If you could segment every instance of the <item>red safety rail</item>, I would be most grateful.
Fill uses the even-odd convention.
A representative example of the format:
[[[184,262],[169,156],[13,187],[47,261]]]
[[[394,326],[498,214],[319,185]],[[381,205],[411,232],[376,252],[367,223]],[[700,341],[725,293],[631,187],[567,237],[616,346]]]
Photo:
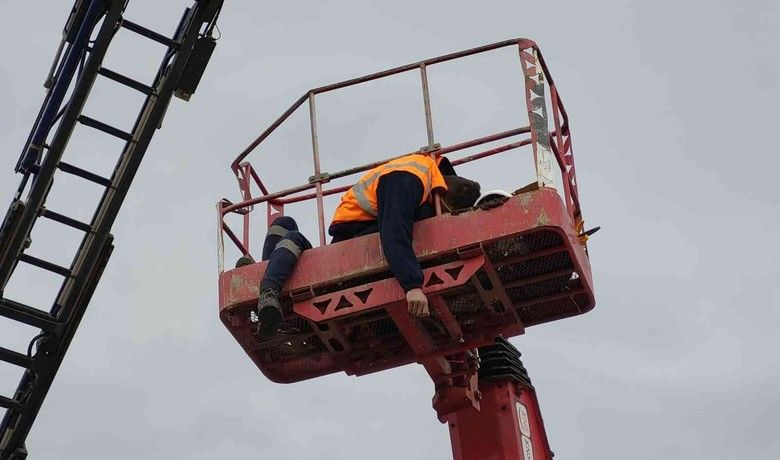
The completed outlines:
[[[527,326],[581,314],[592,309],[595,303],[589,262],[585,245],[568,120],[560,97],[537,46],[529,39],[515,39],[427,60],[308,91],[236,158],[232,165],[240,186],[242,200],[234,204],[224,199],[217,205],[220,243],[220,318],[265,375],[275,382],[292,382],[341,371],[351,375],[361,375],[419,361],[433,378],[438,391],[434,402],[441,416],[468,405],[478,406],[470,350],[491,343],[497,335],[511,336],[522,334]],[[475,210],[456,215],[443,214],[414,224],[414,247],[425,273],[423,290],[429,298],[432,317],[418,321],[406,313],[405,296],[388,269],[376,234],[326,246],[323,197],[344,192],[351,186],[324,188],[332,180],[356,175],[388,161],[381,161],[333,173],[323,173],[320,166],[315,104],[315,95],[401,73],[420,71],[428,142],[419,152],[442,156],[506,138],[509,143],[451,161],[455,166],[530,145],[536,162],[537,182],[518,191],[506,204],[488,211]],[[517,47],[524,75],[529,125],[444,147],[434,142],[426,68],[436,64],[505,47]],[[285,318],[279,335],[263,340],[254,333],[253,313],[265,265],[263,261],[224,272],[223,236],[227,235],[243,255],[250,255],[250,216],[256,204],[266,203],[268,222],[284,212],[284,205],[316,199],[321,246],[304,252],[282,295]],[[246,157],[307,100],[310,108],[314,174],[305,184],[270,192]],[[229,213],[243,214],[242,232],[234,232],[223,220]],[[563,200],[556,191],[552,173],[556,163],[563,179]],[[548,120],[544,84],[550,86],[552,121]],[[261,194],[253,196],[254,186]]]

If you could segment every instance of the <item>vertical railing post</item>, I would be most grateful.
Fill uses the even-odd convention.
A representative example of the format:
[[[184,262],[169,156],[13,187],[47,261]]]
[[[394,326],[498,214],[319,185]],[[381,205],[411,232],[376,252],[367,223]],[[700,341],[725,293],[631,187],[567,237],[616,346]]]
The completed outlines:
[[[217,243],[218,273],[220,276],[224,271],[224,232],[223,228],[224,222],[224,214],[222,210],[223,206],[222,200],[216,204],[218,221],[217,222]]]
[[[566,159],[565,145],[563,140],[562,127],[560,119],[559,101],[556,86],[551,83],[550,88],[551,104],[553,111],[554,124],[556,131],[557,159],[562,175],[564,192],[567,210],[574,223],[574,208],[571,195],[571,186],[570,171]]]
[[[316,116],[315,97],[314,92],[309,92],[309,104],[312,146],[314,169],[314,175],[313,179],[315,183],[319,231],[320,241],[320,245],[325,245],[324,207],[323,200],[319,151]]]
[[[428,149],[433,150],[435,145],[431,109],[430,98],[427,74],[427,68],[425,63],[421,63],[420,66],[421,77],[424,107],[428,145]]]
[[[429,89],[427,73],[427,68],[425,63],[421,63],[420,68],[422,88],[427,137],[428,143],[424,150],[428,152],[435,160],[438,156],[436,152],[437,149],[434,138]],[[433,193],[433,198],[436,216],[441,214],[441,198],[439,193]]]
[[[539,61],[536,48],[532,46],[524,49],[522,43],[518,45],[519,54],[524,76],[526,101],[537,176],[537,182],[540,187],[556,187],[553,173],[553,164],[555,158],[551,150],[544,87],[544,74]]]
[[[250,167],[249,163],[243,163],[241,167],[242,176],[240,180],[240,184],[242,189],[243,201],[250,200],[252,196],[250,188],[251,187],[250,178]],[[243,221],[242,233],[242,241],[246,253],[241,255],[248,256],[250,251],[250,223],[251,207],[245,209],[245,212],[242,217]]]

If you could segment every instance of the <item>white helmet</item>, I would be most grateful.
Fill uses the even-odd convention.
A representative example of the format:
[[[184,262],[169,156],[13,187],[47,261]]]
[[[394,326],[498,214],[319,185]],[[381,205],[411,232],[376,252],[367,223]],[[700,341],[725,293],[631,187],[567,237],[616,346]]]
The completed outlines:
[[[475,202],[474,206],[477,206],[484,201],[495,198],[500,197],[511,198],[512,195],[508,192],[503,190],[495,189],[497,190],[491,190],[483,193]]]

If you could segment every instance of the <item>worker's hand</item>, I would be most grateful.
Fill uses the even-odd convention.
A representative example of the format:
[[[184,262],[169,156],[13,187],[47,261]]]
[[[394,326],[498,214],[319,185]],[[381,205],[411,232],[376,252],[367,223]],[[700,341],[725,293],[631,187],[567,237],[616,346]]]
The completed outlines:
[[[503,196],[499,196],[485,200],[478,205],[477,208],[482,210],[486,210],[490,209],[495,208],[504,204],[510,198]]]
[[[410,290],[406,293],[406,297],[408,304],[408,311],[412,316],[420,318],[429,316],[430,315],[427,298],[420,288],[415,288]]]

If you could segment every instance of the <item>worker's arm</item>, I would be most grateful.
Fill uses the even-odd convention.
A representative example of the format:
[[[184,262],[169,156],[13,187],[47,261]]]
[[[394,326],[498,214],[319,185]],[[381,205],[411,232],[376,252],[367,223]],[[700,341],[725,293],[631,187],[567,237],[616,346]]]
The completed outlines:
[[[399,171],[382,176],[377,187],[378,217],[379,232],[383,251],[393,274],[406,294],[410,312],[416,316],[429,316],[427,297],[422,293],[423,273],[412,248],[412,231],[416,210],[420,204],[423,194],[423,184],[414,174]]]

